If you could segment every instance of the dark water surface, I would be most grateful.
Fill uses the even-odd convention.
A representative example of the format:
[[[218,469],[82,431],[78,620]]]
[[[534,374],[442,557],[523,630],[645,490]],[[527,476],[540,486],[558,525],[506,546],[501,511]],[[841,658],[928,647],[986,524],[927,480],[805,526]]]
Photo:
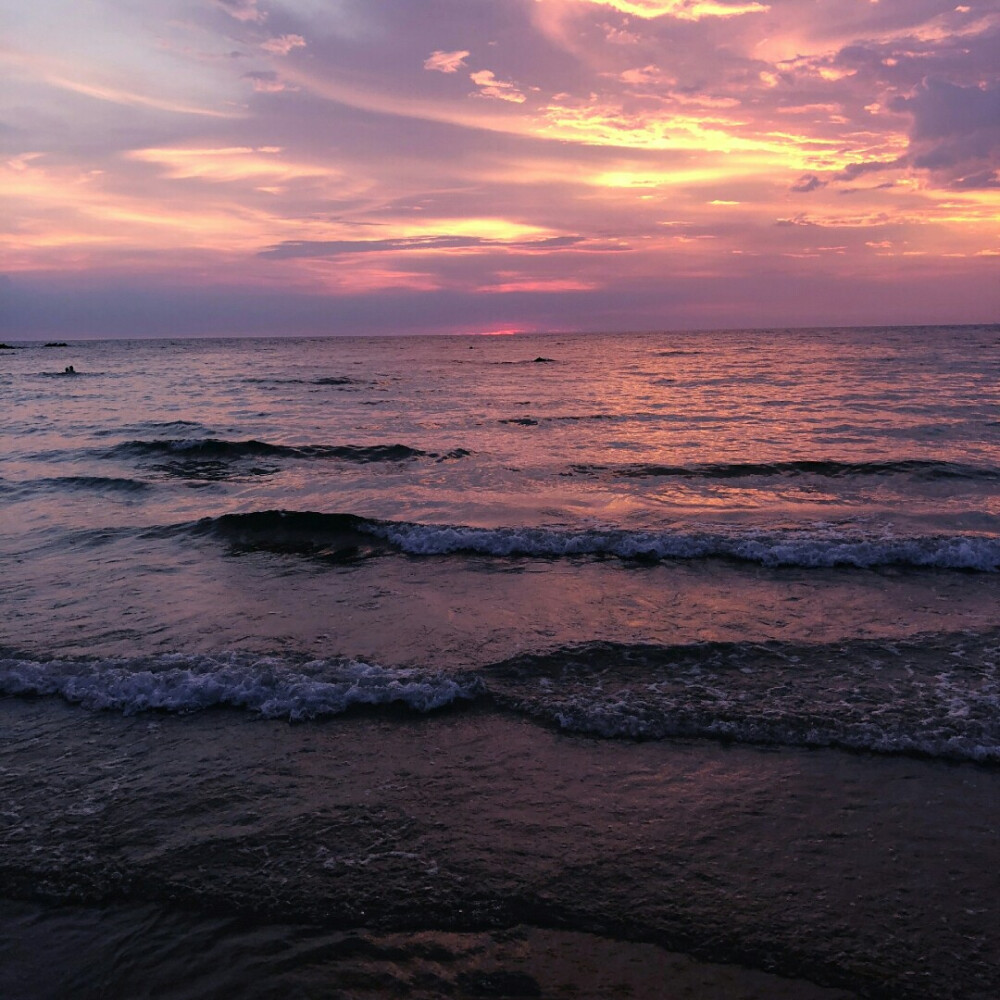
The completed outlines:
[[[1000,994],[998,846],[1000,735],[1000,330],[993,327],[565,337],[103,342],[1,352],[0,579],[0,803],[4,996],[719,996],[992,998]]]

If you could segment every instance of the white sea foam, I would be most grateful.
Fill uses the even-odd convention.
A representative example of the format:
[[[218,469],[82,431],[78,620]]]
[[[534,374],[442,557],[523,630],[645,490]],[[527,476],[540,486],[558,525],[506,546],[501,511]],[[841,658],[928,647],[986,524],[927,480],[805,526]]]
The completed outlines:
[[[708,738],[754,744],[817,747],[836,747],[877,753],[908,754],[993,764],[1000,763],[1000,742],[994,733],[981,733],[974,727],[955,727],[946,718],[921,720],[923,725],[896,719],[882,720],[833,717],[805,724],[793,716],[769,718],[764,715],[739,718],[725,718],[739,713],[740,706],[723,698],[716,709],[723,718],[696,717],[687,712],[655,711],[647,705],[633,703],[626,697],[607,698],[578,697],[566,700],[557,710],[544,714],[566,731],[600,736],[606,738],[648,739],[681,738]]]
[[[374,522],[367,530],[412,555],[441,555],[463,553],[503,556],[561,557],[583,555],[609,555],[625,559],[689,559],[722,557],[774,566],[826,567],[849,566],[864,568],[895,564],[929,568],[972,570],[990,572],[1000,570],[1000,538],[986,535],[945,535],[905,538],[888,532],[868,534],[855,529],[825,524],[785,531],[745,530],[733,534],[705,531],[631,531],[620,529],[561,530],[541,528],[482,528],[459,526]]]
[[[0,693],[7,695],[56,695],[89,708],[117,710],[129,714],[150,710],[184,713],[225,706],[247,709],[266,717],[299,720],[339,714],[355,705],[401,704],[425,713],[460,700],[473,698],[484,688],[479,680],[401,669],[390,669],[354,660],[316,660],[298,663],[275,658],[230,653],[213,656],[168,655],[142,659],[60,660],[0,659]]]
[[[874,752],[909,753],[1000,764],[1000,667],[992,641],[958,658],[953,668],[939,663],[955,646],[932,650],[923,669],[913,649],[906,653],[889,646],[800,647],[805,656],[790,655],[797,649],[745,644],[697,644],[686,647],[618,647],[600,643],[523,656],[471,672],[443,673],[417,669],[389,668],[355,660],[257,656],[247,653],[92,659],[34,659],[17,656],[0,657],[0,696],[56,696],[94,710],[113,710],[129,715],[151,710],[184,714],[217,707],[239,708],[266,717],[300,721],[338,715],[355,706],[401,705],[425,713],[471,698],[573,732],[627,739],[709,738],[761,744],[840,747]]]

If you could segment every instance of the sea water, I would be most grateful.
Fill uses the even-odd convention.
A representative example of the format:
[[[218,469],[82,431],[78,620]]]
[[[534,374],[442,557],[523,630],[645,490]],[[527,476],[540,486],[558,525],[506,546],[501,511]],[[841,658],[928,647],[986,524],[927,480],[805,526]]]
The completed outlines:
[[[254,921],[224,933],[238,992],[259,996],[315,989],[322,995],[530,995],[544,986],[537,935],[560,929],[762,969],[863,996],[995,996],[997,765],[1000,761],[1000,327],[966,327],[562,336],[76,342],[0,351],[4,446],[0,456],[1,664],[6,919],[20,943],[5,995],[110,995],[125,988],[215,996],[219,934],[197,920]],[[74,968],[67,945],[62,979],[31,961],[33,933],[105,948],[101,971]],[[151,922],[164,954],[140,963],[119,940],[134,920]],[[388,949],[359,972],[336,948]],[[452,958],[424,968],[419,932]],[[282,960],[261,965],[252,942],[263,933]],[[595,945],[568,939],[545,947],[585,956]],[[303,935],[332,953],[297,955]],[[516,961],[499,934],[519,934]],[[894,872],[901,851],[921,861]]]

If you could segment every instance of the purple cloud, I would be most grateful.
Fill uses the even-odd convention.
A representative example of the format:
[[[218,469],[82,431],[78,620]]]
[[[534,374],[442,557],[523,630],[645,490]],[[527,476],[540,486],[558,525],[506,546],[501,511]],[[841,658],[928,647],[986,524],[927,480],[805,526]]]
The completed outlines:
[[[964,86],[937,79],[927,79],[911,97],[898,97],[892,103],[893,110],[913,114],[909,160],[913,166],[931,171],[951,186],[962,189],[998,186],[997,174],[1000,169],[1000,87],[998,83]]]
[[[806,193],[811,192],[826,186],[827,182],[822,180],[814,174],[805,174],[795,183],[791,186],[790,190],[797,193]]]

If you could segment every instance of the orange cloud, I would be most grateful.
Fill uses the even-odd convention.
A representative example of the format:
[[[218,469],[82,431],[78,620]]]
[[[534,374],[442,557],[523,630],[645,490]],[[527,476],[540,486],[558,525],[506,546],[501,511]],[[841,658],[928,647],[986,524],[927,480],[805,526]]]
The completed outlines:
[[[482,70],[470,74],[470,78],[479,88],[477,96],[499,99],[505,101],[519,104],[525,102],[525,97],[512,82],[497,79],[492,71]]]
[[[164,175],[172,179],[197,178],[211,181],[226,182],[261,178],[281,180],[304,177],[324,177],[339,176],[340,172],[329,167],[294,162],[284,159],[282,147],[261,146],[257,147],[175,148],[151,148],[135,150],[126,155],[131,160],[159,165],[164,168]]]
[[[526,278],[493,284],[485,284],[475,288],[476,292],[498,294],[516,292],[533,292],[537,293],[548,292],[588,291],[600,287],[596,282],[590,282],[577,279],[537,279]]]
[[[695,21],[711,17],[728,18],[747,14],[768,12],[769,5],[756,2],[742,2],[728,3],[711,0],[585,0],[586,2],[612,8],[622,13],[648,19],[668,16],[681,20]]]

